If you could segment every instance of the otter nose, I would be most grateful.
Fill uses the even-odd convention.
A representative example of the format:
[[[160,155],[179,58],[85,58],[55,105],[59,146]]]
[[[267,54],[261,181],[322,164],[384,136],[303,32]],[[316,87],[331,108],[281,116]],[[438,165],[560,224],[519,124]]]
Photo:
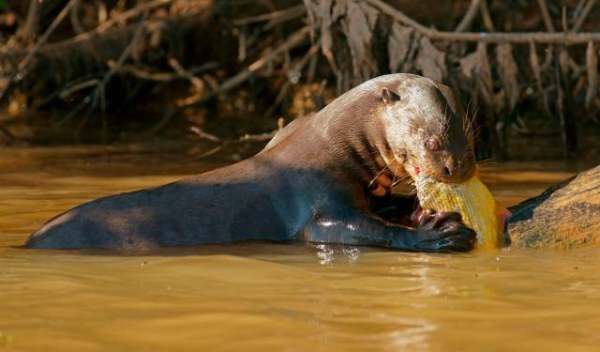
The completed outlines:
[[[457,169],[458,163],[455,159],[454,157],[449,157],[446,161],[444,166],[443,168],[443,172],[444,176],[449,177],[455,175]]]
[[[444,176],[448,177],[452,176],[452,170],[447,166],[446,165],[443,169]]]

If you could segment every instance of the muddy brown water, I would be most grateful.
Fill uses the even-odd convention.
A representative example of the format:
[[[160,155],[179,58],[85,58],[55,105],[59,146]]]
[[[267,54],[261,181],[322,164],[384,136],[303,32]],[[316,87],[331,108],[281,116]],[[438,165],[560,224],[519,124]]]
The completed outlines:
[[[84,201],[117,192],[158,185],[225,164],[192,160],[182,153],[156,154],[134,149],[89,147],[81,148],[11,149],[0,151],[0,350],[15,351],[398,351],[599,351],[600,343],[600,247],[565,251],[506,249],[496,251],[449,255],[406,253],[363,248],[255,243],[165,250],[133,256],[101,251],[44,251],[19,248],[29,233],[55,214]],[[558,164],[495,164],[483,174],[500,202],[507,205],[537,194],[549,185],[570,176],[577,167]]]

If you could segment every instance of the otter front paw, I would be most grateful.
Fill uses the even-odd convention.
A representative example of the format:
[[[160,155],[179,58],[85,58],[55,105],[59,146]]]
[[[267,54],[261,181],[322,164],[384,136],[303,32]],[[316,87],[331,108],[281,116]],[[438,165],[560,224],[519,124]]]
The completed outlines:
[[[415,243],[417,250],[440,252],[465,252],[473,249],[476,242],[476,233],[471,229],[462,223],[462,219],[460,213],[448,212],[437,212],[427,209],[422,212],[417,220],[418,224],[416,228]]]

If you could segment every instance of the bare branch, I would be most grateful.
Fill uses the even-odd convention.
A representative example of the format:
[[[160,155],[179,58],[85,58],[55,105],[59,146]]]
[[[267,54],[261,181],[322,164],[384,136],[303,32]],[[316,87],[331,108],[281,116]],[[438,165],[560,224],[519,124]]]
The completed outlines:
[[[87,80],[83,82],[79,83],[73,85],[68,87],[59,93],[59,98],[64,99],[69,96],[78,91],[89,88],[97,86],[100,82],[98,79],[90,79],[92,80]]]
[[[593,42],[589,42],[586,52],[586,63],[588,83],[588,87],[585,98],[585,102],[586,108],[590,108],[597,95],[598,89],[598,68],[597,70],[598,62],[597,53]]]
[[[70,13],[70,21],[74,31],[78,34],[85,32],[85,31],[79,19],[79,14],[80,2],[81,1],[77,0],[74,6],[71,8]]]
[[[457,26],[455,29],[455,32],[464,32],[470,28],[473,21],[479,9],[481,4],[481,0],[471,0],[469,7],[465,15],[461,21]]]
[[[190,126],[190,131],[200,138],[203,139],[218,143],[222,143],[223,141],[222,139],[212,134],[206,132],[199,127],[197,126]]]
[[[88,39],[92,36],[104,32],[118,23],[122,23],[129,19],[130,19],[155,8],[166,5],[173,2],[175,0],[155,0],[144,3],[122,13],[121,14],[102,23],[92,30],[75,36],[72,40],[79,41]]]
[[[282,121],[278,119],[278,129],[271,132],[256,134],[246,134],[236,139],[222,139],[212,134],[206,132],[197,126],[191,126],[190,131],[201,139],[208,140],[212,142],[219,143],[217,146],[201,154],[196,158],[204,158],[215,154],[219,152],[228,146],[234,145],[238,145],[243,143],[252,142],[263,142],[271,140],[275,135],[280,128],[281,130]]]
[[[47,29],[46,32],[42,35],[38,41],[17,66],[15,73],[9,79],[4,91],[0,92],[0,101],[7,97],[14,88],[14,84],[22,79],[24,70],[39,50],[47,41],[50,36],[67,15],[78,0],[70,0],[63,8]]]
[[[487,0],[482,0],[480,7],[480,10],[484,26],[488,31],[495,31],[495,27],[488,7]]]
[[[125,49],[120,56],[117,61],[112,64],[113,65],[109,64],[110,69],[104,76],[102,80],[97,85],[95,90],[93,94],[93,99],[91,104],[92,108],[96,108],[99,98],[100,100],[103,112],[105,109],[104,95],[104,91],[105,87],[111,79],[113,75],[117,73],[122,65],[129,57],[133,49],[140,39],[142,35],[147,14],[146,12],[137,28],[129,45]]]
[[[482,33],[468,32],[460,33],[440,31],[426,27],[407,16],[400,11],[387,4],[381,0],[364,0],[383,12],[389,15],[397,21],[414,28],[417,32],[433,40],[484,42],[489,43],[512,43],[527,44],[531,42],[542,43],[564,44],[566,45],[600,41],[600,33],[596,32],[590,33],[584,33],[562,32],[555,33],[535,32],[522,32],[506,33],[502,32],[490,33]]]
[[[44,34],[40,38],[33,48],[29,51],[27,55],[20,63],[18,67],[18,74],[22,72],[40,48],[41,46],[45,44],[50,36],[58,26],[64,19],[71,9],[77,2],[79,0],[70,0],[52,22]]]
[[[26,39],[34,38],[38,31],[41,5],[41,2],[37,0],[30,0],[29,3],[28,12],[25,23],[23,27],[19,32],[20,36]]]
[[[205,86],[201,79],[197,77],[189,71],[183,68],[179,62],[174,57],[170,57],[168,60],[169,65],[182,77],[188,79],[195,89],[197,93],[201,93],[205,90]]]
[[[234,20],[233,23],[234,25],[239,26],[247,25],[267,21],[279,23],[300,17],[306,12],[305,5],[301,4],[286,9],[256,16]]]
[[[120,73],[126,73],[141,79],[146,80],[160,82],[167,82],[184,79],[188,79],[188,77],[182,76],[177,73],[171,72],[158,72],[138,67],[138,66],[124,64],[118,69]],[[219,63],[212,61],[214,62],[208,62],[202,65],[190,68],[186,71],[193,75],[195,75],[219,67]],[[109,67],[115,66],[113,62],[109,62]]]
[[[584,22],[591,11],[596,2],[596,0],[589,0],[586,4],[586,5],[583,9],[580,16],[577,19],[575,24],[572,29],[573,32],[578,32],[581,28]]]
[[[548,10],[546,1],[544,0],[537,0],[538,4],[539,7],[541,12],[545,27],[546,27],[547,31],[551,32],[555,32],[555,28],[553,24]]]
[[[306,65],[312,57],[313,57],[319,52],[320,44],[320,39],[311,46],[311,47],[307,52],[304,57],[294,64],[292,68],[288,72],[288,79],[280,90],[274,102],[266,111],[263,116],[267,117],[271,116],[277,107],[282,103],[288,92],[291,84],[297,84],[302,70]]]
[[[295,47],[303,42],[310,32],[311,28],[310,26],[306,26],[293,34],[283,43],[279,46],[248,66],[247,68],[234,76],[226,80],[218,89],[213,91],[201,98],[195,99],[197,100],[187,102],[186,106],[199,103],[238,86],[250,78],[255,73],[280,54]]]

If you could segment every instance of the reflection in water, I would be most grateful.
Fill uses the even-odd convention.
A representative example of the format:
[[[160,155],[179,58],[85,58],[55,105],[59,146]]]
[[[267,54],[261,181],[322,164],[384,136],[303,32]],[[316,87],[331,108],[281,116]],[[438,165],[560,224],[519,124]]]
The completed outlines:
[[[412,351],[428,351],[430,348],[427,338],[432,331],[436,330],[436,326],[427,321],[420,319],[409,321],[407,319],[399,317],[390,321],[391,323],[400,326],[405,325],[409,326],[412,325],[413,327],[397,331],[390,336],[391,344],[394,348],[400,348]]]
[[[335,254],[333,249],[330,245],[324,244],[320,244],[315,246],[317,250],[317,255],[319,259],[319,263],[323,265],[325,264],[329,264],[334,261]]]
[[[600,265],[600,250],[554,251],[507,250],[451,255],[404,253],[376,249],[321,245],[252,243],[192,248],[163,249],[136,255],[99,251],[36,251],[19,248],[28,234],[49,218],[74,205],[99,196],[161,184],[213,167],[175,155],[162,156],[84,148],[0,151],[0,350],[89,351],[125,350],[130,351],[347,351],[379,350],[400,351],[471,351],[492,350],[595,351],[600,345],[600,278],[596,270]],[[569,175],[555,165],[502,165],[484,175],[504,206],[540,192],[544,187]]]
[[[351,246],[347,246],[323,244],[313,245],[317,251],[316,254],[319,259],[319,263],[323,265],[330,264],[337,260],[342,260],[348,263],[352,263],[356,262],[359,258],[361,252],[359,248]]]
[[[420,283],[421,289],[426,295],[433,296],[439,295],[441,291],[438,286],[435,282],[435,278],[430,278],[428,275],[431,261],[431,257],[423,254],[415,257],[415,262],[423,264],[415,268],[414,271],[416,277],[416,281]]]

